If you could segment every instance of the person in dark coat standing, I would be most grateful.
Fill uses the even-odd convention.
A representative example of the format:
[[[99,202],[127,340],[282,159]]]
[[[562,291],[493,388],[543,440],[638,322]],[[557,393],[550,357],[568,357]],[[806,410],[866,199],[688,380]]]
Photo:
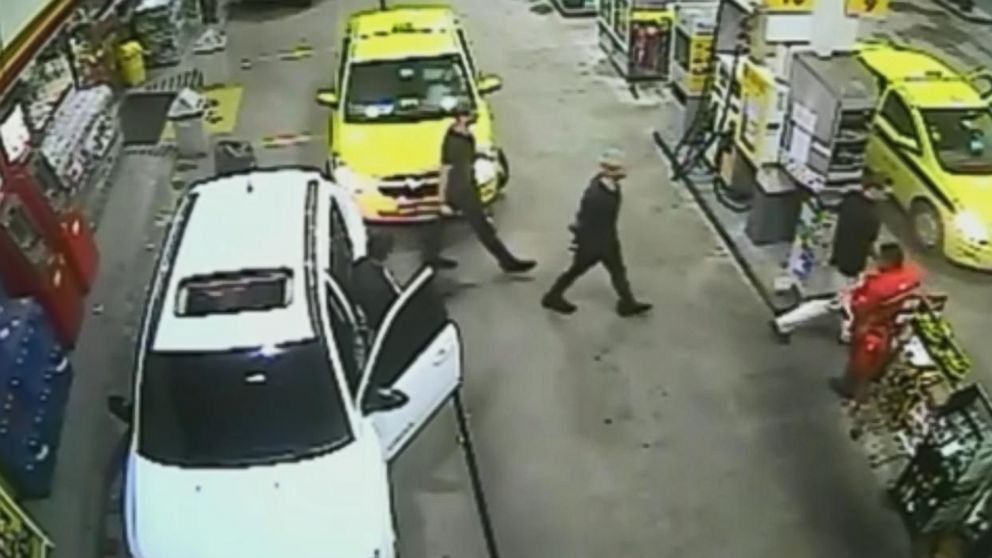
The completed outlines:
[[[839,206],[830,262],[835,272],[836,295],[826,298],[820,297],[807,300],[771,321],[770,325],[773,333],[780,342],[787,343],[791,334],[795,329],[816,319],[839,312],[843,318],[840,339],[844,343],[849,339],[851,314],[847,309],[846,296],[849,290],[855,286],[864,271],[880,231],[880,223],[875,204],[885,198],[886,193],[883,187],[874,183],[868,183],[862,188],[845,193]]]
[[[462,105],[455,109],[455,121],[445,134],[441,149],[441,166],[439,180],[440,214],[435,222],[428,225],[424,240],[424,263],[440,269],[452,269],[458,263],[441,255],[443,241],[444,217],[452,215],[455,209],[460,211],[471,228],[484,246],[497,261],[504,272],[511,273],[527,272],[535,267],[536,261],[517,258],[502,242],[483,205],[475,177],[476,143],[470,127],[478,118],[472,108]]]
[[[351,276],[352,290],[358,304],[363,311],[369,326],[373,331],[377,330],[388,311],[399,294],[400,290],[385,262],[392,250],[393,240],[391,236],[380,234],[369,234],[368,239],[367,255],[355,263]]]
[[[559,277],[542,299],[542,306],[559,313],[568,314],[575,312],[576,306],[565,299],[564,294],[574,281],[597,264],[602,264],[609,273],[614,288],[619,298],[616,312],[625,317],[642,314],[651,309],[651,305],[637,301],[632,293],[622,255],[618,232],[618,221],[621,202],[621,191],[620,184],[626,174],[622,151],[610,149],[605,152],[600,161],[601,170],[591,181],[584,192],[575,223],[571,227],[573,234],[573,260],[570,267]]]

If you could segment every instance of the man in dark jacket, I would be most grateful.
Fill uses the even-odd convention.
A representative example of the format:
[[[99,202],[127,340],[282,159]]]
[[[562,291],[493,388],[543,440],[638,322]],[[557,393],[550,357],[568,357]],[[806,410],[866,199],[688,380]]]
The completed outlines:
[[[845,193],[838,210],[838,218],[832,248],[831,264],[843,276],[850,281],[858,278],[865,269],[872,248],[878,237],[880,229],[880,221],[875,206],[876,202],[884,199],[885,193],[884,188],[874,183],[868,183],[861,189]]]
[[[600,160],[601,171],[590,182],[583,195],[576,221],[571,228],[574,235],[573,258],[572,264],[556,281],[542,299],[542,305],[546,308],[564,314],[572,314],[577,308],[565,299],[564,294],[574,281],[597,264],[602,264],[609,273],[614,287],[619,297],[617,312],[624,317],[642,314],[651,309],[651,305],[639,302],[633,296],[624,265],[617,228],[621,199],[620,182],[626,176],[622,152],[609,148]]]
[[[444,225],[443,218],[459,210],[478,238],[506,273],[523,273],[535,268],[536,262],[517,258],[501,241],[492,222],[486,213],[475,178],[476,145],[470,127],[478,117],[471,107],[459,106],[456,110],[455,121],[445,134],[441,149],[441,166],[439,180],[440,214],[435,222],[428,225],[424,240],[424,262],[437,268],[448,269],[456,267],[458,263],[441,255]]]
[[[368,238],[368,246],[366,256],[355,263],[351,278],[353,293],[368,322],[368,326],[374,331],[379,327],[383,319],[399,293],[399,289],[391,273],[384,263],[392,249],[393,242],[391,236],[379,234],[370,234]]]

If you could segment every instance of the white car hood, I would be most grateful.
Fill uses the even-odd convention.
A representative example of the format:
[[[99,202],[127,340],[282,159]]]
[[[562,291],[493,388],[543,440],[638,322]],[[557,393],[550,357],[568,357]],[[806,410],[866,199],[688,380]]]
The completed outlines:
[[[388,484],[384,468],[368,458],[382,459],[378,449],[365,447],[358,441],[325,456],[301,462],[236,469],[187,469],[157,464],[132,453],[129,461],[125,513],[129,541],[136,558],[371,558],[378,545],[392,541]]]

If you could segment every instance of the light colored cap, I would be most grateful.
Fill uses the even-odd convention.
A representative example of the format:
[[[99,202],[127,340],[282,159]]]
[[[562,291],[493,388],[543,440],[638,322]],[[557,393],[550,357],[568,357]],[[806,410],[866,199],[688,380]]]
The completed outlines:
[[[617,148],[612,147],[605,150],[600,157],[599,163],[601,166],[617,168],[625,166],[625,155],[623,151]]]

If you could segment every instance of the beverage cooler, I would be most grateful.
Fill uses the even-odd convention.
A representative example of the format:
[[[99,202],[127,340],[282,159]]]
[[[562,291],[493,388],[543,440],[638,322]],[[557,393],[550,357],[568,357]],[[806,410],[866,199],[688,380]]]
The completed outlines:
[[[33,180],[24,169],[14,169],[7,167],[0,180],[0,259],[5,264],[0,267],[0,282],[9,297],[34,297],[44,309],[63,346],[74,347],[83,318],[84,288],[79,278],[80,274],[72,264],[74,257],[68,252],[64,229],[59,219],[36,190],[32,192]]]
[[[672,34],[674,19],[673,3],[668,0],[600,0],[597,17],[597,25],[600,45],[619,74],[628,81],[654,81],[665,82],[669,80]]]

